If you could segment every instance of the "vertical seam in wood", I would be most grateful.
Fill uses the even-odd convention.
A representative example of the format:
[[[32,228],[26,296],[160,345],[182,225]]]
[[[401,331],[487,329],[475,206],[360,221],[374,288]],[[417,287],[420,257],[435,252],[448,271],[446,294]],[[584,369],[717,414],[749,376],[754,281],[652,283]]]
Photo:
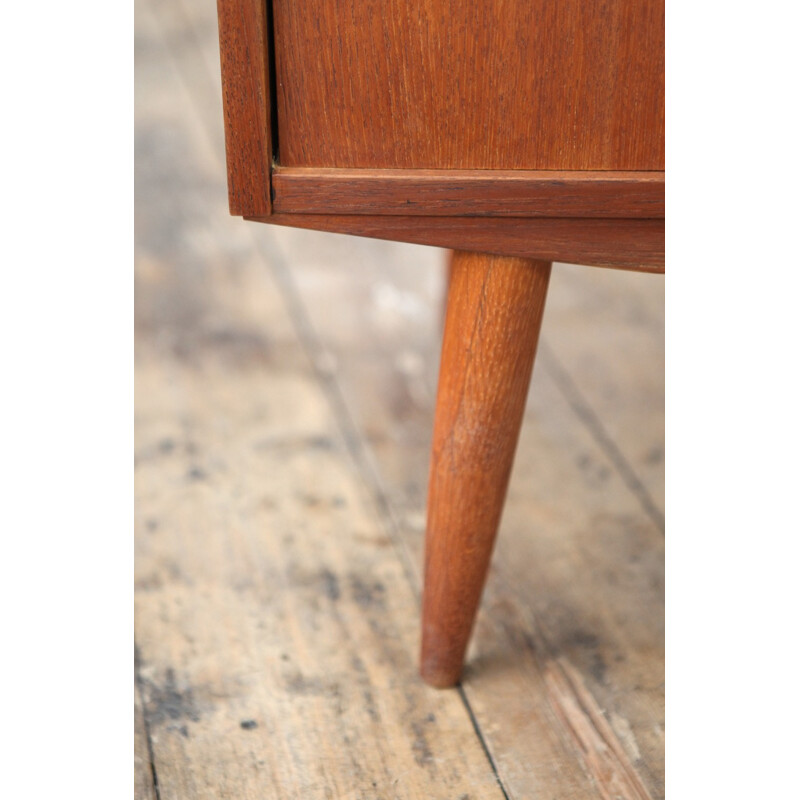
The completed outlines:
[[[462,685],[458,684],[457,689],[460,697],[469,717],[476,735],[482,747],[497,781],[497,783],[504,796],[505,800],[510,800],[509,796],[499,774],[496,764],[481,730]]]
[[[265,122],[270,129],[271,150],[269,154],[270,160],[268,166],[270,201],[274,202],[274,190],[272,185],[273,167],[279,163],[278,117],[277,108],[277,75],[273,4],[273,0],[265,0],[266,12],[266,19],[265,44],[267,55],[267,81],[269,89],[269,102],[266,106],[268,118]]]

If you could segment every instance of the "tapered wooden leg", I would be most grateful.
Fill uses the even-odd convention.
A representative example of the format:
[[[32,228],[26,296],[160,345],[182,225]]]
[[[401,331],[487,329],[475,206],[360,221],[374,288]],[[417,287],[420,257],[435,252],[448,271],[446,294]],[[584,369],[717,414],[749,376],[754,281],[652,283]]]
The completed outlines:
[[[457,684],[486,576],[493,544],[500,520],[529,385],[551,269],[549,262],[455,251],[452,260],[432,448],[428,502],[423,609],[421,675],[426,682],[439,688]]]

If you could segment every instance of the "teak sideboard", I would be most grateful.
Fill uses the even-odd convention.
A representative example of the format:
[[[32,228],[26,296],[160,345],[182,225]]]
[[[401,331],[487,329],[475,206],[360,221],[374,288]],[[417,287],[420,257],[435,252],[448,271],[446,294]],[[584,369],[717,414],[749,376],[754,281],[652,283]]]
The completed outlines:
[[[664,0],[484,0],[479,3],[439,0],[218,0],[218,9],[230,212],[248,220],[453,248],[430,470],[423,606],[421,674],[434,687],[458,682],[500,518],[529,386],[552,261],[664,273]]]

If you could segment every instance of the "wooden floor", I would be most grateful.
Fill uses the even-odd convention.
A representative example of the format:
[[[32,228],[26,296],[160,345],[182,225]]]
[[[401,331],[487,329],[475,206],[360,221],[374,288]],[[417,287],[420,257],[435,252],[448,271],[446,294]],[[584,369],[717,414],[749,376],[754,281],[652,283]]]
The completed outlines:
[[[540,348],[507,505],[462,688],[438,692],[423,685],[416,673],[427,464],[440,340],[444,253],[427,248],[260,226],[227,216],[215,9],[213,2],[136,0],[136,798],[535,798],[563,800],[664,797],[663,560],[664,549],[663,277],[561,265],[554,268]]]

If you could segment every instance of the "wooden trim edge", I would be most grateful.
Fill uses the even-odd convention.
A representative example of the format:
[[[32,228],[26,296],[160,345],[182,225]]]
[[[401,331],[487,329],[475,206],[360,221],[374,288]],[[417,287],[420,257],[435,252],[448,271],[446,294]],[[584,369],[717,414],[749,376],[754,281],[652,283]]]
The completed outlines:
[[[248,220],[301,228],[448,248],[515,256],[550,261],[655,273],[664,273],[664,221],[647,219],[619,219],[487,217],[393,216],[285,214],[277,211],[264,217],[248,216]]]
[[[267,10],[264,0],[217,0],[229,203],[230,213],[234,215],[265,215],[271,213],[271,174],[272,162],[270,88],[268,70]]]
[[[275,212],[301,214],[431,216],[466,217],[479,216],[568,218],[664,219],[664,172],[487,170],[342,169],[275,166],[272,179]]]

